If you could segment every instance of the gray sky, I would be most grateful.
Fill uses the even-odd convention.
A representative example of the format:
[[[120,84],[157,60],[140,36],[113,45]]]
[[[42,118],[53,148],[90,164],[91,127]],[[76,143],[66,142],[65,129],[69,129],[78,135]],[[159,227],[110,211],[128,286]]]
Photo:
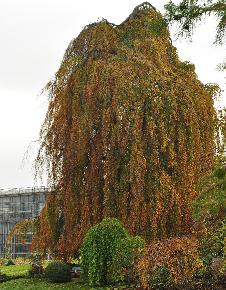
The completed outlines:
[[[30,143],[38,139],[39,130],[47,109],[47,100],[45,96],[40,96],[41,90],[58,69],[64,53],[71,39],[77,36],[84,26],[103,17],[114,23],[119,24],[131,13],[134,7],[142,2],[142,0],[89,0],[85,1],[73,0],[0,0],[0,131],[1,135],[0,150],[0,188],[24,187],[35,185],[33,178],[31,164],[35,157],[37,146],[32,146],[27,161],[23,162],[23,157]],[[174,29],[171,29],[174,44],[178,49],[179,56],[184,60],[188,60],[196,65],[196,71],[199,79],[205,83],[210,82],[216,82],[225,90],[225,73],[216,71],[217,64],[221,62],[225,56],[225,46],[217,47],[212,45],[214,37],[215,19],[213,18],[196,30],[192,43],[180,40],[175,40]],[[151,4],[161,11],[166,1],[150,0]],[[225,94],[221,101],[221,105],[226,105]]]

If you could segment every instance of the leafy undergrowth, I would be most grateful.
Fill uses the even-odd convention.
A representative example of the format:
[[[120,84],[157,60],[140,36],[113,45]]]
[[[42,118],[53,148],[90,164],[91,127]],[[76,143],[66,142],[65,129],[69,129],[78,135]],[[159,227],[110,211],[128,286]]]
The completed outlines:
[[[6,275],[11,277],[14,276],[19,276],[28,274],[28,270],[32,267],[30,265],[26,264],[24,265],[18,265],[2,266],[1,265],[0,270],[2,274],[6,274]]]

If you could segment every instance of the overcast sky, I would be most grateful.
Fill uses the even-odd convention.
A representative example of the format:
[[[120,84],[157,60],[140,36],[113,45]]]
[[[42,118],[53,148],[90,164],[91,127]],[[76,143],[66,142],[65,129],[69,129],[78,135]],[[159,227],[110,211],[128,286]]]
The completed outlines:
[[[120,24],[132,11],[134,7],[142,2],[141,0],[89,0],[85,1],[73,0],[0,0],[0,131],[1,135],[0,150],[0,188],[26,187],[35,185],[31,165],[36,153],[36,146],[30,146],[29,155],[30,157],[23,162],[24,155],[30,143],[38,139],[39,130],[47,109],[47,98],[39,93],[45,85],[52,77],[59,67],[64,53],[71,39],[77,36],[84,26],[103,17],[116,24]],[[198,78],[205,83],[212,82],[219,84],[225,90],[225,73],[216,71],[217,64],[221,62],[225,56],[225,47],[216,47],[212,45],[216,20],[213,18],[196,30],[192,43],[175,39],[173,30],[171,28],[173,42],[177,49],[181,59],[190,61],[195,64]],[[166,1],[150,0],[151,4],[161,11]],[[221,100],[221,104],[226,104],[225,100]]]

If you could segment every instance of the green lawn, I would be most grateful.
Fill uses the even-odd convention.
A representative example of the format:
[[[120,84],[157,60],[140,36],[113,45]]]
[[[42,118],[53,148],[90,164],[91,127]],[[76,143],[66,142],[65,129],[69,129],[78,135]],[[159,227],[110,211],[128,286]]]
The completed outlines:
[[[49,282],[44,279],[20,278],[19,279],[11,280],[6,282],[0,283],[0,289],[3,290],[49,290],[56,289],[61,290],[59,289],[72,290],[89,290],[93,289],[98,290],[107,290],[107,288],[93,288],[88,286],[81,283],[78,279],[68,283],[57,283],[59,284]],[[0,271],[2,274],[6,274],[7,276],[26,275],[31,266],[29,265],[12,265],[10,266],[0,266]]]
[[[27,264],[23,265],[16,265],[4,266],[0,266],[0,271],[2,274],[6,274],[8,276],[25,275],[27,274],[29,269],[30,269],[31,266]]]
[[[73,279],[73,281],[68,283],[51,283],[47,281],[43,278],[42,279],[34,278],[36,279],[29,278],[18,278],[20,279],[16,279],[0,283],[0,289],[3,290],[49,290],[56,289],[61,290],[59,289],[72,290],[109,290],[114,288],[108,288],[104,287],[104,288],[101,287],[93,288],[84,284],[79,281],[79,279]],[[0,266],[0,271],[2,274],[6,274],[7,276],[26,275],[31,266],[27,264],[28,265],[18,265],[4,266]],[[121,287],[123,288],[117,288],[118,290],[123,289],[127,289],[129,288],[125,288]]]
[[[42,279],[20,278],[22,279],[13,280],[1,283],[0,285],[0,289],[3,290],[49,290],[56,289],[61,290],[59,289],[72,290],[89,290],[93,289],[89,287],[81,284],[76,281],[74,281],[67,283],[60,284],[50,283]],[[104,290],[104,288],[97,288],[94,290]]]

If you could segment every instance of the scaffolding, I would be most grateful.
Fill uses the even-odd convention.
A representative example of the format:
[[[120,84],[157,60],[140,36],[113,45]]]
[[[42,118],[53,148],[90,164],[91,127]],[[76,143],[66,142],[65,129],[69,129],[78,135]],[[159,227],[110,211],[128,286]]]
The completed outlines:
[[[47,196],[50,191],[47,187],[29,187],[27,188],[16,188],[5,190],[0,189],[0,257],[4,257],[8,254],[6,244],[8,235],[16,223],[24,219],[32,219],[38,216],[45,204]],[[32,238],[32,232],[29,232],[26,238],[26,244],[22,243],[18,237],[14,236],[9,247],[10,251],[9,251],[12,258],[29,256],[29,250]]]

